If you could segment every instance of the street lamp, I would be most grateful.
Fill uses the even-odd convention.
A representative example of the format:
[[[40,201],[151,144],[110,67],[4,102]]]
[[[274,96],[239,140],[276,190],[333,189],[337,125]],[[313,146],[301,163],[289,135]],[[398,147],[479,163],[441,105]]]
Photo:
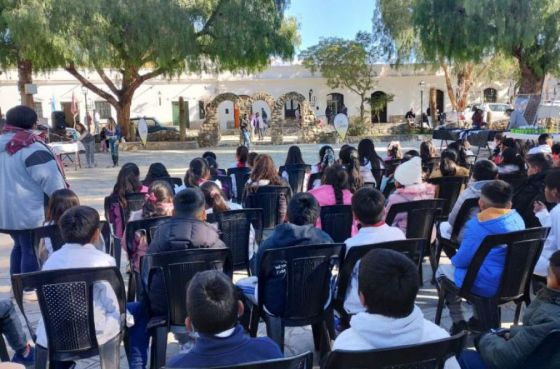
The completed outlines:
[[[420,89],[420,114],[421,120],[420,125],[421,129],[421,133],[424,133],[424,123],[423,119],[424,115],[423,106],[423,100],[424,88],[426,84],[425,81],[420,81],[418,85]]]

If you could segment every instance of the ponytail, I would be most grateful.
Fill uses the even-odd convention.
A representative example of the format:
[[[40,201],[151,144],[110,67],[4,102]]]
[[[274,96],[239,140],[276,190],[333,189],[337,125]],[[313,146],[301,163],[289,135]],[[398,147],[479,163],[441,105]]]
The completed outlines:
[[[216,183],[208,181],[201,185],[200,188],[204,195],[207,208],[212,208],[214,214],[222,213],[230,210],[225,199],[222,191]]]
[[[349,190],[353,193],[355,192],[363,186],[363,179],[360,173],[360,167],[359,156],[358,151],[354,148],[350,146],[346,146],[341,150],[339,155],[342,163],[345,167],[348,175]]]
[[[327,185],[331,185],[333,187],[336,203],[336,205],[341,205],[344,203],[343,194],[343,190],[349,190],[348,177],[346,170],[342,166],[337,164],[329,167],[326,169],[323,178],[323,184]]]

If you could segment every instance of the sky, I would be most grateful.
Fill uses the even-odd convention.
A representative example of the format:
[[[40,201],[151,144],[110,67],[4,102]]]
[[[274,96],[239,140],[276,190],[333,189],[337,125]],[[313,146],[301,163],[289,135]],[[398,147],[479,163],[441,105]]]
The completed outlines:
[[[303,50],[318,43],[321,38],[332,37],[339,37],[352,40],[358,31],[367,31],[371,33],[374,4],[375,0],[291,0],[291,3],[285,14],[297,18],[300,27],[301,43],[299,50]]]

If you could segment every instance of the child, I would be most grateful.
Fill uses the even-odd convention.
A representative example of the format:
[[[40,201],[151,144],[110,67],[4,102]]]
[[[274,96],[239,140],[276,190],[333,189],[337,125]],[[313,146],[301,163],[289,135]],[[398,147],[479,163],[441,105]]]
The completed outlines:
[[[95,152],[95,137],[89,132],[85,126],[80,123],[76,124],[76,129],[80,135],[79,139],[83,144],[85,148],[86,155],[87,167],[90,168],[97,166],[95,162],[94,156]]]
[[[391,206],[396,204],[427,199],[433,199],[435,195],[435,186],[423,182],[422,162],[420,157],[414,157],[403,163],[397,167],[394,174],[395,184],[397,188],[394,193],[389,196],[386,207],[385,216],[389,213]],[[407,214],[397,214],[392,225],[399,227],[406,235],[407,223]]]
[[[187,330],[198,333],[198,338],[193,348],[187,353],[179,354],[171,358],[167,366],[171,368],[202,368],[218,366],[227,366],[252,362],[282,358],[282,353],[276,344],[267,337],[251,338],[245,336],[243,328],[238,324],[238,317],[243,315],[244,305],[236,298],[236,290],[230,279],[220,271],[213,270],[201,272],[195,275],[189,285],[187,292],[187,310],[189,314],[185,323]]]
[[[54,225],[58,223],[63,213],[68,209],[80,205],[78,196],[72,191],[68,189],[62,189],[54,192],[50,198],[46,215],[44,226]],[[50,237],[45,237],[39,248],[39,258],[43,263],[53,252],[53,246]]]
[[[245,146],[239,146],[236,150],[236,162],[231,164],[229,168],[246,168],[249,155],[249,149]]]
[[[485,184],[482,188],[479,201],[480,213],[474,218],[468,221],[465,226],[464,237],[458,250],[451,260],[452,264],[440,265],[436,273],[438,279],[446,278],[454,282],[457,287],[461,287],[473,258],[485,237],[491,235],[508,233],[525,229],[524,221],[516,211],[511,209],[513,193],[511,186],[502,180],[496,180]],[[499,285],[505,262],[506,248],[493,248],[486,257],[475,280],[472,292],[480,296],[487,297],[495,295]],[[453,291],[448,291],[445,297],[453,323],[451,334],[455,334],[477,324],[476,313],[469,323],[465,322],[461,306],[461,300]]]
[[[102,153],[106,153],[108,152],[107,133],[107,129],[108,128],[104,127],[101,129],[100,136],[100,148]]]
[[[11,360],[12,362],[28,366],[34,365],[34,349],[27,341],[26,336],[17,312],[11,300],[9,299],[2,299],[0,302],[0,334],[4,335],[10,346],[15,352],[15,353]]]
[[[419,288],[419,281],[417,267],[408,257],[396,251],[385,249],[376,249],[367,253],[361,260],[358,276],[359,300],[365,311],[360,312],[352,317],[350,324],[350,328],[341,333],[334,342],[333,350],[347,350],[356,351],[389,348],[399,346],[417,344],[442,339],[449,337],[447,332],[424,318],[423,314],[419,307],[414,304]],[[446,361],[445,368],[459,368],[455,358]]]
[[[66,269],[116,266],[115,259],[103,252],[96,249],[94,245],[100,237],[100,221],[98,212],[90,207],[78,206],[65,211],[59,222],[62,237],[65,243],[60,250],[54,252],[43,266],[43,271],[51,270]],[[99,282],[94,285],[93,297],[94,314],[97,342],[101,345],[114,338],[120,332],[120,317],[118,300],[111,286],[106,282]],[[37,333],[37,345],[47,348],[47,337],[42,317],[38,324]],[[69,368],[73,362],[61,362],[59,367]]]
[[[172,216],[174,211],[173,200],[173,191],[168,183],[163,181],[155,181],[150,185],[148,192],[145,196],[146,200],[142,210],[132,212],[129,221],[133,221],[137,220]],[[140,272],[140,258],[146,254],[148,247],[145,231],[137,231],[134,237],[131,253],[133,270],[138,273]]]
[[[355,193],[352,199],[352,208],[354,216],[360,224],[360,228],[357,234],[345,241],[347,253],[351,248],[378,243],[401,240],[405,240],[405,234],[398,228],[387,225],[383,220],[385,199],[382,193],[375,189],[369,188],[362,188]],[[359,300],[358,291],[358,270],[359,264],[356,264],[345,300],[344,307],[348,314],[355,314],[365,310]]]
[[[537,201],[534,205],[534,212],[543,227],[551,227],[550,232],[546,240],[541,254],[535,267],[534,274],[541,276],[546,276],[549,258],[555,251],[560,250],[560,206],[556,205],[549,214],[546,207],[542,202]],[[554,169],[547,174],[545,180],[545,189],[544,194],[548,203],[556,204],[560,203],[560,170]]]
[[[402,152],[400,142],[396,141],[392,141],[388,146],[387,151],[387,155],[385,159],[383,160],[388,161],[402,159]]]

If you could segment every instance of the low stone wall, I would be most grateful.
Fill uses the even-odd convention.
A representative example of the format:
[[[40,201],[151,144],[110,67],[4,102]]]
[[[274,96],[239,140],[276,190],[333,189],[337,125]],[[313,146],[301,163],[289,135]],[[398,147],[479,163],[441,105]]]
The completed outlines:
[[[164,142],[150,142],[148,141],[145,147],[141,142],[127,142],[119,144],[119,149],[122,151],[134,151],[147,150],[151,151],[168,150],[192,150],[200,148],[196,141],[188,141],[182,142],[178,141]]]

